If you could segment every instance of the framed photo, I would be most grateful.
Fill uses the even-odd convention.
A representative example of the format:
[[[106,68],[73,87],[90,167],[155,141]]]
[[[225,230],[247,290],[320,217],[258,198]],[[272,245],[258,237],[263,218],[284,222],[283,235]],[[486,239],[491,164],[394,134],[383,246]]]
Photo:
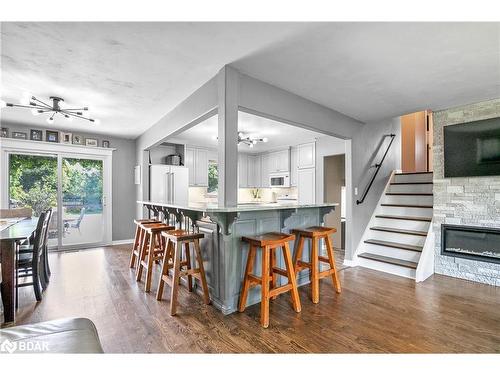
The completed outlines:
[[[27,139],[27,133],[25,132],[12,132],[12,138],[19,139]]]
[[[73,135],[72,138],[72,143],[76,145],[83,145],[83,137],[80,135]]]
[[[105,148],[109,148],[110,146],[110,141],[106,140],[103,140],[102,143],[102,147]]]
[[[30,132],[30,140],[39,141],[43,141],[43,131],[41,130],[31,129]]]
[[[5,127],[2,127],[1,130],[0,136],[3,137],[8,137],[9,135],[9,129]]]
[[[59,143],[59,132],[55,131],[46,130],[46,141],[49,142]]]
[[[67,133],[61,132],[61,143],[70,144],[72,143],[72,133]]]
[[[92,147],[96,147],[98,146],[98,142],[97,139],[90,138],[86,138],[85,141],[85,145],[88,146]]]

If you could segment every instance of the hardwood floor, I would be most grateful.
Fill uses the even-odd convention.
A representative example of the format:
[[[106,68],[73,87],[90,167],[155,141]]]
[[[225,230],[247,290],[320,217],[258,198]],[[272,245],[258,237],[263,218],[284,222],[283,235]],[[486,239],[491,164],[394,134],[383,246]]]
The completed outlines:
[[[21,324],[73,316],[85,316],[95,321],[105,352],[128,352],[227,353],[231,352],[296,353],[353,353],[500,352],[500,288],[436,275],[423,283],[416,284],[411,280],[361,268],[345,268],[339,273],[343,294],[335,294],[330,278],[321,280],[320,303],[315,306],[310,300],[310,289],[306,287],[299,288],[303,311],[297,315],[292,309],[289,295],[283,295],[271,302],[269,329],[261,329],[259,321],[259,305],[248,307],[245,312],[224,316],[213,307],[204,305],[201,297],[189,294],[185,288],[180,288],[178,314],[175,318],[169,315],[169,298],[156,302],[155,293],[143,293],[143,285],[135,282],[133,273],[128,267],[130,245],[118,246],[51,255],[52,279],[42,301],[37,304],[30,288],[22,288],[17,323]],[[155,269],[153,291],[156,287],[158,273]]]

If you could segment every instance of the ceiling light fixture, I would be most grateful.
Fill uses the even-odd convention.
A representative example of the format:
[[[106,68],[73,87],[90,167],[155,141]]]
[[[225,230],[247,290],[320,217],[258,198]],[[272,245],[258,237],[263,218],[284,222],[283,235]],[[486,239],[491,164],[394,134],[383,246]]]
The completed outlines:
[[[65,101],[63,98],[52,96],[49,98],[52,102],[52,106],[46,103],[29,94],[25,94],[22,99],[20,104],[7,103],[0,99],[0,108],[9,107],[14,107],[27,108],[31,109],[32,114],[36,116],[43,113],[51,113],[51,114],[47,121],[51,125],[54,121],[54,117],[58,114],[62,115],[69,121],[71,121],[73,116],[99,125],[99,120],[90,118],[83,116],[83,111],[88,111],[88,107],[76,108],[61,108],[60,103]]]
[[[241,132],[238,132],[238,145],[241,143],[245,144],[251,148],[253,148],[255,144],[261,142],[265,143],[268,142],[268,138],[252,138],[248,136]]]

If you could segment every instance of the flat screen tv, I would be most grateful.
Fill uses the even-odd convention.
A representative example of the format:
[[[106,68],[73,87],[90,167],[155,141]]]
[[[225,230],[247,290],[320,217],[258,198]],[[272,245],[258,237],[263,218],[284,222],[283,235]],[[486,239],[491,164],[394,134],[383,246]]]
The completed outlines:
[[[444,177],[457,177],[480,176],[500,175],[500,118],[495,118],[484,120],[471,122],[463,124],[444,126]]]

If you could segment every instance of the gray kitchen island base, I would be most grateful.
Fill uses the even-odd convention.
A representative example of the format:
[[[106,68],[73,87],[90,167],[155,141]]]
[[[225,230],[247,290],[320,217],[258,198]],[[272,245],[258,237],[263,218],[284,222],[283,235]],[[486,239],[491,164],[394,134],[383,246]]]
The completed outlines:
[[[155,214],[161,213],[168,217],[175,216],[178,223],[183,223],[185,217],[189,217],[196,228],[206,236],[200,242],[207,281],[213,306],[220,310],[224,314],[230,314],[237,310],[248,252],[248,244],[241,242],[242,236],[253,236],[269,232],[284,232],[289,233],[292,229],[321,225],[324,221],[324,216],[335,209],[336,203],[326,204],[282,206],[276,205],[242,206],[227,208],[191,205],[184,207],[154,202],[138,201]],[[260,288],[253,288],[248,295],[247,306],[259,303],[261,297]],[[298,274],[298,284],[303,285],[309,283],[309,270],[304,270]],[[258,250],[254,269],[256,274],[260,275],[261,263],[261,251]],[[284,269],[284,261],[282,253],[277,251],[277,266]],[[309,247],[310,243],[306,242],[302,260],[308,261]],[[286,278],[279,277],[277,284],[282,285],[286,283]],[[201,287],[196,285],[197,292],[201,292]],[[322,243],[319,248],[322,253],[324,247]],[[293,252],[295,248],[294,244],[290,244]]]

